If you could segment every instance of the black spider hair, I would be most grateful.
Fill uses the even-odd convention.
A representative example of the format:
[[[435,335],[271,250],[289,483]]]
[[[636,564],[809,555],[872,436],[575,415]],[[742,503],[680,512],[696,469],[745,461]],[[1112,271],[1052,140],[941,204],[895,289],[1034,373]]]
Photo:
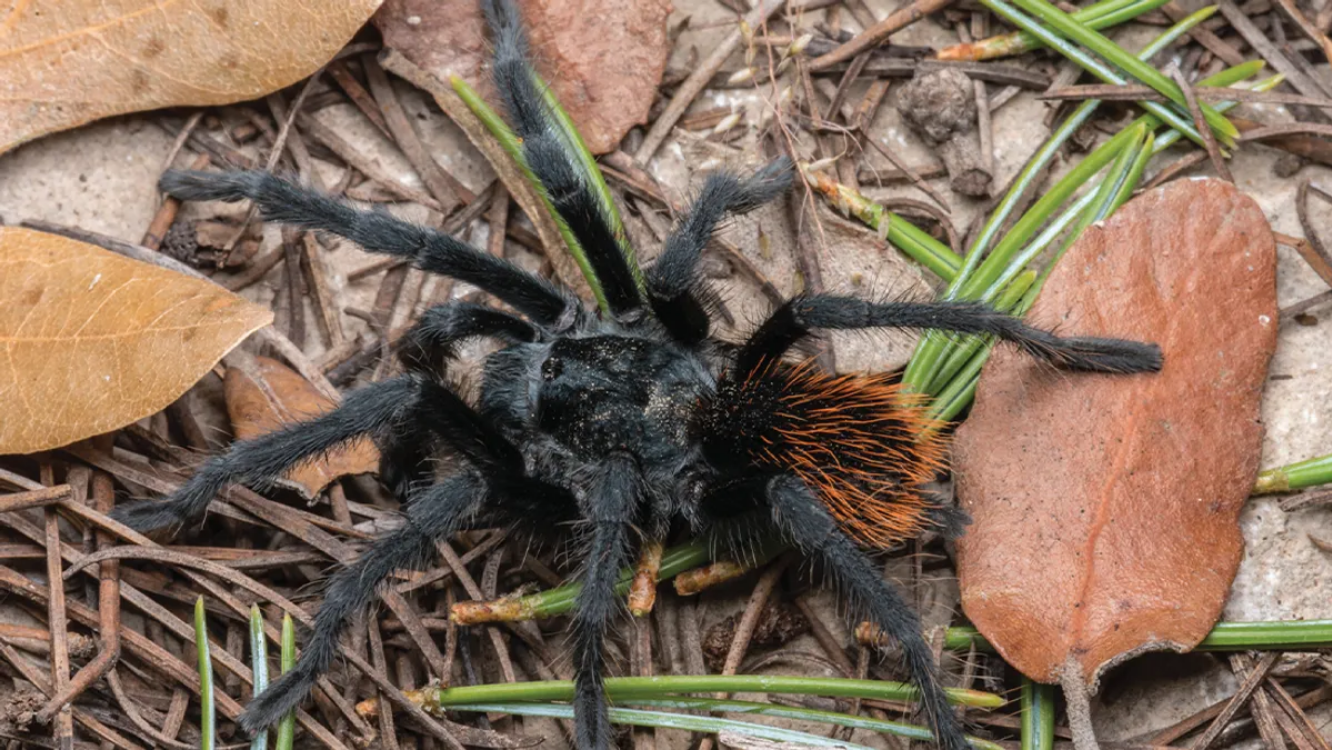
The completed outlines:
[[[799,296],[782,305],[738,348],[712,340],[706,298],[698,273],[699,256],[720,221],[772,200],[790,188],[792,165],[781,158],[750,176],[713,173],[667,240],[659,261],[643,274],[629,265],[622,238],[585,179],[527,59],[528,44],[513,0],[482,0],[494,41],[493,76],[527,163],[583,247],[607,298],[607,316],[583,308],[571,292],[439,232],[357,209],[262,172],[168,172],[160,186],[180,199],[252,200],[267,220],[338,234],[371,251],[410,259],[421,269],[469,282],[508,305],[514,313],[457,301],[429,309],[398,349],[407,374],[355,390],[333,412],[236,445],[208,462],[166,502],[139,502],[116,507],[113,517],[140,531],[182,525],[200,517],[216,494],[234,482],[263,486],[292,467],[364,435],[376,438],[382,453],[381,478],[404,502],[404,524],[331,578],[298,664],[252,701],[239,721],[251,733],[274,723],[303,700],[337,656],[340,634],[395,569],[417,565],[432,555],[435,541],[475,524],[506,525],[536,535],[572,528],[585,565],[573,620],[578,750],[606,750],[613,741],[602,683],[603,643],[618,605],[614,588],[619,569],[631,561],[636,541],[659,543],[675,520],[716,538],[740,558],[767,527],[823,561],[849,603],[899,643],[937,741],[948,750],[969,747],[950,709],[915,615],[857,546],[910,537],[925,527],[958,533],[963,517],[922,486],[942,467],[943,443],[920,404],[888,375],[833,375],[783,359],[803,338],[820,329],[913,328],[991,335],[1059,368],[1111,373],[1159,370],[1162,356],[1154,345],[1104,338],[1062,338],[973,302],[876,302],[825,294]],[[495,338],[504,346],[487,357],[478,404],[468,404],[443,379],[458,342],[471,337]],[[437,450],[453,455],[461,468],[437,480],[428,459]]]

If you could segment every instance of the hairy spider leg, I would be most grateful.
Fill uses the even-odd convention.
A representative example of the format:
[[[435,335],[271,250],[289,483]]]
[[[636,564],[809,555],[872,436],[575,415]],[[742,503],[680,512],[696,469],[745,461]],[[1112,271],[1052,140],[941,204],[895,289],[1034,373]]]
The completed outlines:
[[[660,257],[647,274],[649,300],[655,314],[673,337],[682,343],[693,344],[705,339],[709,333],[710,321],[706,303],[707,295],[697,275],[697,265],[703,251],[721,221],[728,216],[746,213],[780,196],[789,188],[792,177],[792,163],[783,156],[768,164],[750,176],[743,178],[731,172],[721,171],[709,174],[699,194],[683,214],[666,240]]]
[[[407,370],[436,379],[447,371],[448,364],[454,358],[457,344],[469,338],[486,337],[497,339],[508,344],[536,341],[543,335],[538,328],[516,316],[491,308],[467,302],[451,302],[428,308],[398,343],[397,354]],[[381,482],[403,502],[408,501],[414,488],[426,482],[430,475],[431,429],[416,420],[405,420],[394,425],[379,443],[381,457],[379,473]]]
[[[324,600],[296,665],[251,701],[238,719],[247,732],[254,734],[277,722],[307,697],[321,675],[328,670],[337,656],[340,636],[373,599],[379,586],[396,570],[419,567],[435,554],[435,542],[465,528],[486,502],[486,485],[478,475],[464,474],[449,478],[423,491],[407,509],[403,526],[378,540],[351,565],[334,574],[326,586]]]
[[[471,284],[491,294],[538,323],[563,329],[573,323],[579,304],[570,293],[499,258],[480,251],[444,233],[399,220],[382,211],[361,211],[344,203],[261,171],[216,173],[172,170],[164,174],[159,183],[161,189],[179,199],[237,201],[250,198],[266,220],[332,233],[355,242],[368,251],[408,258],[424,271],[446,275]]]
[[[337,447],[364,435],[380,433],[404,418],[416,403],[419,390],[418,378],[404,375],[351,392],[338,408],[314,419],[290,425],[264,436],[234,444],[223,454],[213,457],[166,501],[141,501],[118,506],[110,513],[113,518],[139,531],[147,531],[189,522],[203,514],[211,500],[228,485],[238,482],[263,486],[281,475],[291,467],[320,456]]]
[[[539,80],[529,61],[529,45],[519,12],[512,0],[484,0],[482,6],[493,36],[494,52],[492,75],[514,131],[521,141],[525,162],[544,187],[553,206],[582,246],[605,295],[610,311],[619,317],[642,308],[643,304],[635,274],[621,249],[624,238],[616,235],[610,218],[576,166],[581,159],[567,144],[539,85]]]
[[[928,645],[922,636],[918,618],[894,588],[888,584],[851,539],[845,534],[811,491],[799,479],[783,475],[769,480],[766,493],[774,524],[799,548],[822,559],[852,610],[866,615],[869,620],[898,642],[913,681],[921,692],[921,707],[939,743],[947,750],[966,750],[970,747],[949,704]]]
[[[541,330],[522,319],[494,308],[467,302],[451,302],[428,308],[404,336],[398,348],[398,356],[409,371],[435,374],[444,372],[448,361],[454,358],[456,345],[466,339],[480,337],[494,338],[508,344],[538,341],[541,336]]]
[[[1089,337],[1060,337],[1047,331],[1027,325],[1021,320],[980,303],[951,301],[935,302],[874,302],[848,297],[820,294],[794,298],[773,312],[742,348],[737,360],[737,369],[747,372],[757,367],[766,359],[777,359],[814,329],[860,329],[881,327],[940,330],[968,334],[988,334],[1016,345],[1030,356],[1065,369],[1115,373],[1156,372],[1162,367],[1161,351],[1157,345],[1118,339]]]
[[[580,750],[605,750],[613,747],[612,733],[603,683],[604,642],[612,617],[624,603],[614,590],[619,571],[630,562],[630,532],[638,504],[645,494],[641,476],[633,457],[617,452],[597,466],[597,474],[581,509],[590,526],[584,555],[585,565],[582,575],[582,588],[578,595],[572,625],[575,667],[575,694],[574,699],[576,747]]]

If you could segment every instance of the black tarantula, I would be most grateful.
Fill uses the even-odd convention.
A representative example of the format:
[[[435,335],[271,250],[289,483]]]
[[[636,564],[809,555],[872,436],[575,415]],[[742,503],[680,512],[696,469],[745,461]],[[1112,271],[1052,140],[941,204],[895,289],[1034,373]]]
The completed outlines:
[[[412,259],[419,268],[470,283],[505,303],[513,312],[457,301],[434,307],[413,327],[401,354],[408,373],[353,391],[336,411],[235,446],[206,463],[170,500],[120,506],[114,517],[141,531],[195,520],[230,482],[264,484],[298,464],[363,435],[376,437],[382,449],[381,478],[404,501],[405,523],[331,578],[299,663],[253,700],[239,721],[251,733],[272,724],[303,700],[337,656],[340,635],[393,571],[429,560],[437,540],[472,526],[508,526],[535,532],[573,528],[585,561],[572,625],[578,750],[607,750],[613,740],[602,683],[603,641],[619,604],[613,586],[637,543],[662,541],[677,520],[698,532],[761,524],[821,560],[853,607],[897,641],[938,741],[949,750],[969,747],[944,694],[915,615],[858,547],[881,547],[931,528],[958,534],[965,518],[919,487],[940,469],[945,448],[916,405],[888,375],[833,375],[783,360],[789,349],[817,329],[911,328],[992,335],[1060,368],[1118,373],[1158,370],[1161,355],[1154,345],[1100,338],[1061,338],[979,304],[960,302],[875,302],[828,294],[799,295],[782,305],[739,347],[710,339],[708,305],[696,265],[718,222],[774,199],[790,187],[792,165],[781,158],[748,177],[713,173],[664,245],[659,261],[644,272],[630,266],[612,222],[584,180],[543,98],[513,0],[483,0],[494,43],[493,77],[531,169],[584,249],[606,298],[607,313],[585,310],[571,292],[438,232],[351,207],[261,172],[169,172],[161,182],[167,192],[187,200],[252,200],[268,220],[334,233],[375,252]],[[505,346],[486,358],[478,404],[467,404],[445,380],[445,367],[459,341],[489,336]],[[457,474],[436,481],[430,458],[444,451],[460,459]]]

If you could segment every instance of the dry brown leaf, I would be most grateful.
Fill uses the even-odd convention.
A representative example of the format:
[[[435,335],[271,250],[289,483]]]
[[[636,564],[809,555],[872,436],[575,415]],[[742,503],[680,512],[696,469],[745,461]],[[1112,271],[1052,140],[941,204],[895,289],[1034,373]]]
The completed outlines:
[[[0,364],[0,454],[28,453],[54,448],[118,428],[159,411],[196,383],[221,357],[252,332],[273,320],[271,310],[252,304],[214,284],[126,258],[79,241],[22,228],[0,227],[0,340],[5,355]]]
[[[1114,336],[1160,343],[1166,360],[1162,373],[1125,376],[1072,374],[1050,370],[1012,352],[998,351],[983,373],[972,415],[958,431],[954,454],[959,496],[974,521],[957,547],[964,611],[1007,661],[1035,681],[1056,682],[1064,669],[1093,690],[1104,668],[1145,650],[1188,650],[1203,638],[1219,615],[1244,548],[1237,519],[1258,471],[1263,428],[1259,420],[1260,396],[1278,331],[1274,239],[1261,208],[1228,182],[1184,179],[1128,202],[1110,221],[1089,228],[1051,277],[1030,318],[1069,334]]]
[[[520,4],[539,73],[550,84],[593,154],[612,152],[632,126],[645,123],[670,52],[665,22],[672,9],[670,0],[525,0]],[[483,76],[483,63],[489,63],[490,50],[477,0],[388,0],[373,20],[383,34],[385,44],[444,82],[456,74],[479,91],[494,106],[498,103],[488,73]]]
[[[114,114],[185,105],[216,105],[259,98],[310,75],[343,47],[383,0],[350,0],[291,2],[284,0],[113,0],[19,0],[0,19],[0,81],[5,93],[0,106],[0,153],[34,138]]]
[[[269,433],[287,424],[312,418],[333,409],[336,405],[296,372],[269,358],[257,357],[255,374],[264,381],[260,384],[238,366],[228,369],[225,380],[225,398],[237,440],[249,439]],[[312,498],[340,476],[376,472],[379,462],[379,453],[371,441],[363,438],[327,454],[322,458],[302,464],[288,471],[278,483],[301,492],[307,498]]]

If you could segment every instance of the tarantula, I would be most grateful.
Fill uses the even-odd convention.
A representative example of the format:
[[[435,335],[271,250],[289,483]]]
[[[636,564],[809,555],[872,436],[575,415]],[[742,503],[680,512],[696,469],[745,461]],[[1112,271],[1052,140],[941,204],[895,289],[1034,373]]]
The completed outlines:
[[[667,240],[657,263],[644,271],[631,267],[612,222],[583,179],[529,63],[526,38],[512,0],[482,0],[494,43],[493,76],[527,163],[582,246],[605,295],[606,313],[585,309],[571,292],[441,233],[348,206],[262,172],[168,172],[162,189],[184,200],[252,200],[267,220],[331,232],[375,252],[412,259],[420,269],[471,283],[513,311],[454,301],[427,310],[407,335],[401,354],[407,373],[351,392],[334,412],[234,446],[208,462],[167,502],[137,502],[116,509],[114,517],[141,531],[179,525],[196,518],[228,483],[265,484],[294,466],[359,437],[372,435],[382,447],[381,479],[404,501],[405,523],[331,578],[298,664],[250,703],[239,722],[252,733],[273,723],[302,701],[337,656],[340,634],[393,571],[429,560],[436,541],[474,525],[508,526],[540,534],[563,528],[582,547],[582,588],[572,620],[577,744],[580,750],[604,750],[613,744],[602,680],[604,639],[619,603],[613,586],[637,543],[660,542],[677,521],[698,532],[761,524],[820,559],[857,610],[897,641],[938,742],[950,750],[969,747],[944,694],[915,614],[859,549],[890,544],[930,528],[957,535],[966,517],[921,487],[943,466],[944,443],[891,374],[833,375],[783,356],[816,329],[912,328],[991,335],[1057,367],[1116,373],[1152,371],[1161,367],[1157,346],[1112,339],[1058,337],[982,305],[962,302],[876,302],[828,294],[800,295],[779,306],[740,346],[710,338],[709,300],[696,266],[718,222],[776,198],[790,186],[791,164],[781,158],[748,177],[712,173]],[[504,345],[486,358],[477,405],[468,404],[445,380],[446,368],[460,340],[488,336]],[[437,480],[431,458],[444,452],[459,459],[456,474]]]

